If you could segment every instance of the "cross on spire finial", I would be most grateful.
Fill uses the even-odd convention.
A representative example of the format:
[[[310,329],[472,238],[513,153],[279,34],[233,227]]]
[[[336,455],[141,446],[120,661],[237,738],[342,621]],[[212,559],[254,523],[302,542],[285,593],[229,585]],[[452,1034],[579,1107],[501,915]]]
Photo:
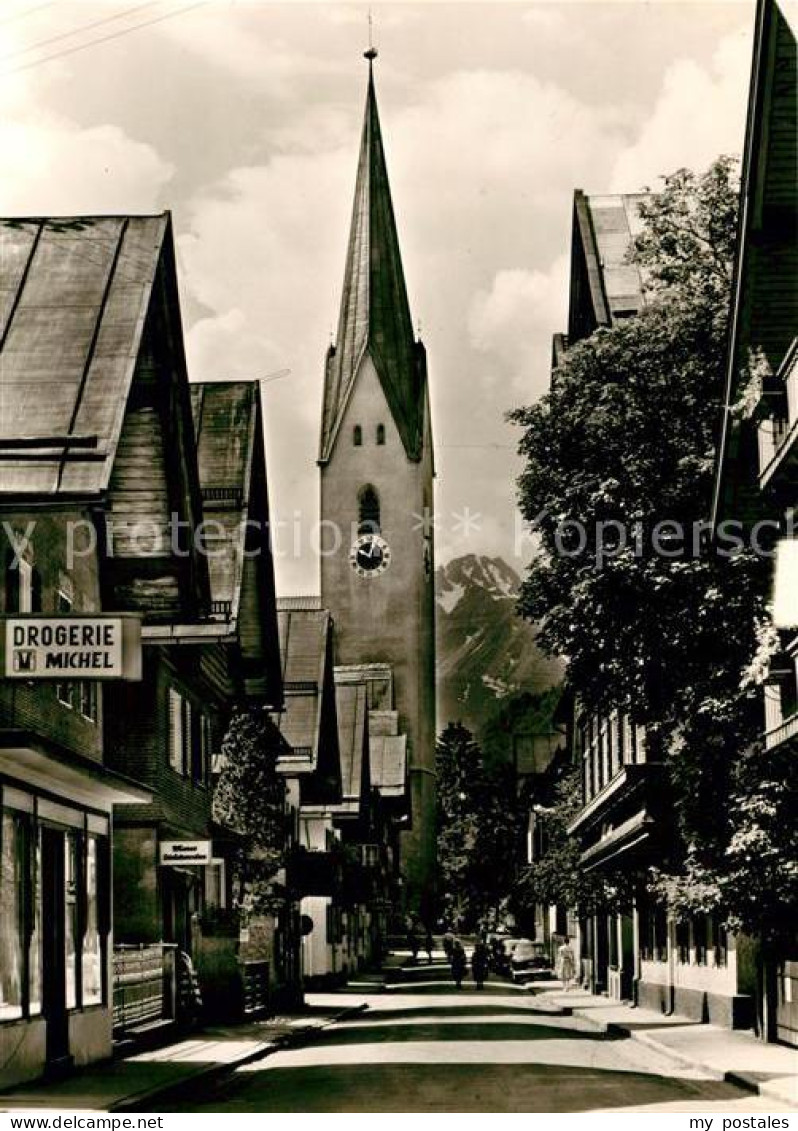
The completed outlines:
[[[368,51],[364,52],[364,56],[369,62],[370,67],[379,54],[373,43],[373,24],[371,7],[368,11],[369,43]]]

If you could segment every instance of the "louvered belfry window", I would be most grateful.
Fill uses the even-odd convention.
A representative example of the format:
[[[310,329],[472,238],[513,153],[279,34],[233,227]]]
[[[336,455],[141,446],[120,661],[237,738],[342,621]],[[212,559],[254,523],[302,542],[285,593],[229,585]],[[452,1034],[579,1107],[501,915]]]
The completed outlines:
[[[369,485],[362,489],[359,495],[359,525],[358,529],[360,534],[380,534],[381,525],[379,496],[373,486]]]

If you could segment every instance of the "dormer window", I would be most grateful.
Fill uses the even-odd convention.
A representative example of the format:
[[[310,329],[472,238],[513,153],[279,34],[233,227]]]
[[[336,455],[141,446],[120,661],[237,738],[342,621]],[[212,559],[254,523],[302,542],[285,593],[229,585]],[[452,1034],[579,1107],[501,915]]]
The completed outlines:
[[[353,431],[353,446],[358,447],[362,446],[363,440],[362,432],[362,428],[359,424],[354,426]]]
[[[377,445],[381,446],[385,445],[386,441],[386,435],[385,428],[384,424],[377,424],[376,433],[376,441]]]

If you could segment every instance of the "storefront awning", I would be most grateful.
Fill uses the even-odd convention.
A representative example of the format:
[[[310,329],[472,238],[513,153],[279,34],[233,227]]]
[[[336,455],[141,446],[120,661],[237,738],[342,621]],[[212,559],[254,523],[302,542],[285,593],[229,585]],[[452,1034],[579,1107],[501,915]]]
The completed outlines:
[[[73,800],[100,806],[130,803],[150,803],[153,799],[152,791],[120,774],[30,732],[15,730],[0,730],[0,774],[53,793],[63,793]]]

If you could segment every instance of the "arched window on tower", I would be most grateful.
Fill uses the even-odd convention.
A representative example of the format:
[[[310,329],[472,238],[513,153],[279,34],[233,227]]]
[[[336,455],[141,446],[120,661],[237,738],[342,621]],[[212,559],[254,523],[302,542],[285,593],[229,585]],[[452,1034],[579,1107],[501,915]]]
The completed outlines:
[[[386,444],[386,435],[385,428],[384,424],[378,424],[376,430],[376,443],[381,446]]]
[[[358,424],[353,427],[353,446],[362,446],[362,427]]]
[[[360,491],[358,499],[359,505],[359,517],[358,534],[371,534],[380,534],[380,504],[379,497],[376,491],[371,485],[367,485]]]

